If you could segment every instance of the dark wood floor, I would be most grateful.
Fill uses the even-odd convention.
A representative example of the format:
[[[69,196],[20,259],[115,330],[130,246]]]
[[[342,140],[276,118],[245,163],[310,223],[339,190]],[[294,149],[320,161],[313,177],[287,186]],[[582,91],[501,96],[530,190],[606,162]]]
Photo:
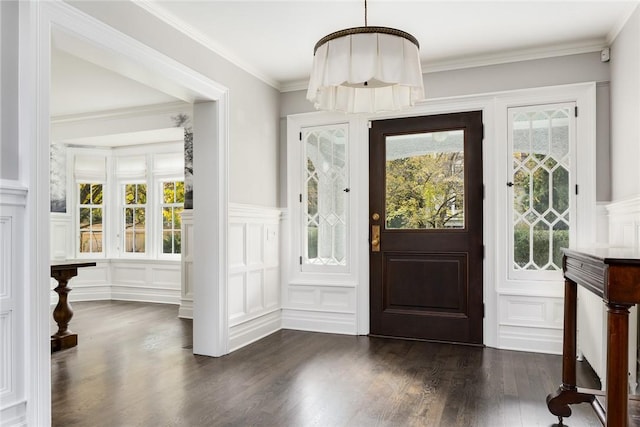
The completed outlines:
[[[116,302],[74,303],[75,315],[70,326],[79,336],[79,347],[52,354],[52,410],[54,426],[416,426],[509,426],[552,426],[558,420],[546,410],[545,398],[560,382],[561,356],[546,355],[442,344],[314,333],[284,330],[222,358],[195,357],[191,352],[191,322],[177,318],[177,306]],[[600,426],[590,407],[578,404],[564,425],[577,427]],[[596,388],[597,382],[589,368],[579,367],[579,384]]]

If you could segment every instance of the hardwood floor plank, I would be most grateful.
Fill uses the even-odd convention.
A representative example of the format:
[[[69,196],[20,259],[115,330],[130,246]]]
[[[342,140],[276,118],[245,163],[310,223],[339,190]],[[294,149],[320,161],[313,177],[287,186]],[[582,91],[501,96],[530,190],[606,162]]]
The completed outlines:
[[[545,398],[560,382],[561,357],[557,356],[435,343],[282,330],[227,356],[214,358],[193,355],[191,322],[177,318],[177,306],[106,301],[74,304],[75,315],[69,327],[80,335],[78,347],[52,354],[52,413],[54,426],[93,426],[97,427],[162,426],[344,426],[509,427],[552,426],[557,420],[546,408]],[[573,415],[564,421],[567,426],[598,426],[599,422],[587,405],[573,407]],[[578,371],[580,385],[597,388],[597,379],[591,370],[581,365]]]

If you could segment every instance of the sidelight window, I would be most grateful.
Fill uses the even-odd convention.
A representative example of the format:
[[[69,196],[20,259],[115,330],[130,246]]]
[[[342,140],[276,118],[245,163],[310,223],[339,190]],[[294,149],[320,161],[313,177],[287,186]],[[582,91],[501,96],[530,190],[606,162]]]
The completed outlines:
[[[509,139],[511,150],[511,180],[506,184],[510,187],[511,231],[511,276],[521,276],[529,272],[558,272],[562,270],[562,249],[571,245],[571,229],[575,216],[573,207],[575,190],[572,186],[572,171],[575,167],[573,143],[575,136],[574,106],[569,104],[547,105],[509,109]]]
[[[300,199],[302,206],[302,252],[301,263],[303,268],[317,266],[335,266],[339,267],[347,265],[347,233],[348,209],[347,196],[349,191],[348,184],[347,150],[348,130],[347,124],[308,128],[304,129],[301,135],[303,146],[303,187]]]

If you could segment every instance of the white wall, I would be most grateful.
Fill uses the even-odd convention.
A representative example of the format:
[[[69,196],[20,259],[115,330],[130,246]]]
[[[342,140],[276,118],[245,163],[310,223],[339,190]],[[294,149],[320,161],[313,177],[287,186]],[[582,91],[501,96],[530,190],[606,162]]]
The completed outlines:
[[[273,207],[278,205],[278,145],[279,127],[278,116],[280,95],[278,91],[189,38],[184,34],[157,19],[132,2],[121,2],[99,1],[94,2],[74,1],[72,5],[130,36],[197,71],[228,88],[230,100],[230,168],[229,198],[231,202]],[[254,180],[256,176],[260,177],[259,181]]]
[[[614,41],[611,47],[611,154],[612,176],[612,201],[618,201],[640,195],[640,169],[638,165],[640,161],[640,7],[636,9]]]
[[[0,178],[15,180],[19,178],[18,137],[18,26],[18,1],[1,1],[0,6],[0,110],[1,114],[0,123]]]

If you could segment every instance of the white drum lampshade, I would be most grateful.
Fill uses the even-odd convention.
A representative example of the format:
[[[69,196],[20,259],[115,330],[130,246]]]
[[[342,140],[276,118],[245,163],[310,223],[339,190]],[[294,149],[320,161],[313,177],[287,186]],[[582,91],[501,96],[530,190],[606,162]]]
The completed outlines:
[[[316,44],[314,51],[314,59],[306,98],[315,104],[316,109],[351,113],[370,113],[399,110],[412,106],[418,101],[424,99],[424,93],[418,41],[410,34],[394,28],[366,26],[366,8],[365,11],[365,26],[346,29],[327,35]]]

